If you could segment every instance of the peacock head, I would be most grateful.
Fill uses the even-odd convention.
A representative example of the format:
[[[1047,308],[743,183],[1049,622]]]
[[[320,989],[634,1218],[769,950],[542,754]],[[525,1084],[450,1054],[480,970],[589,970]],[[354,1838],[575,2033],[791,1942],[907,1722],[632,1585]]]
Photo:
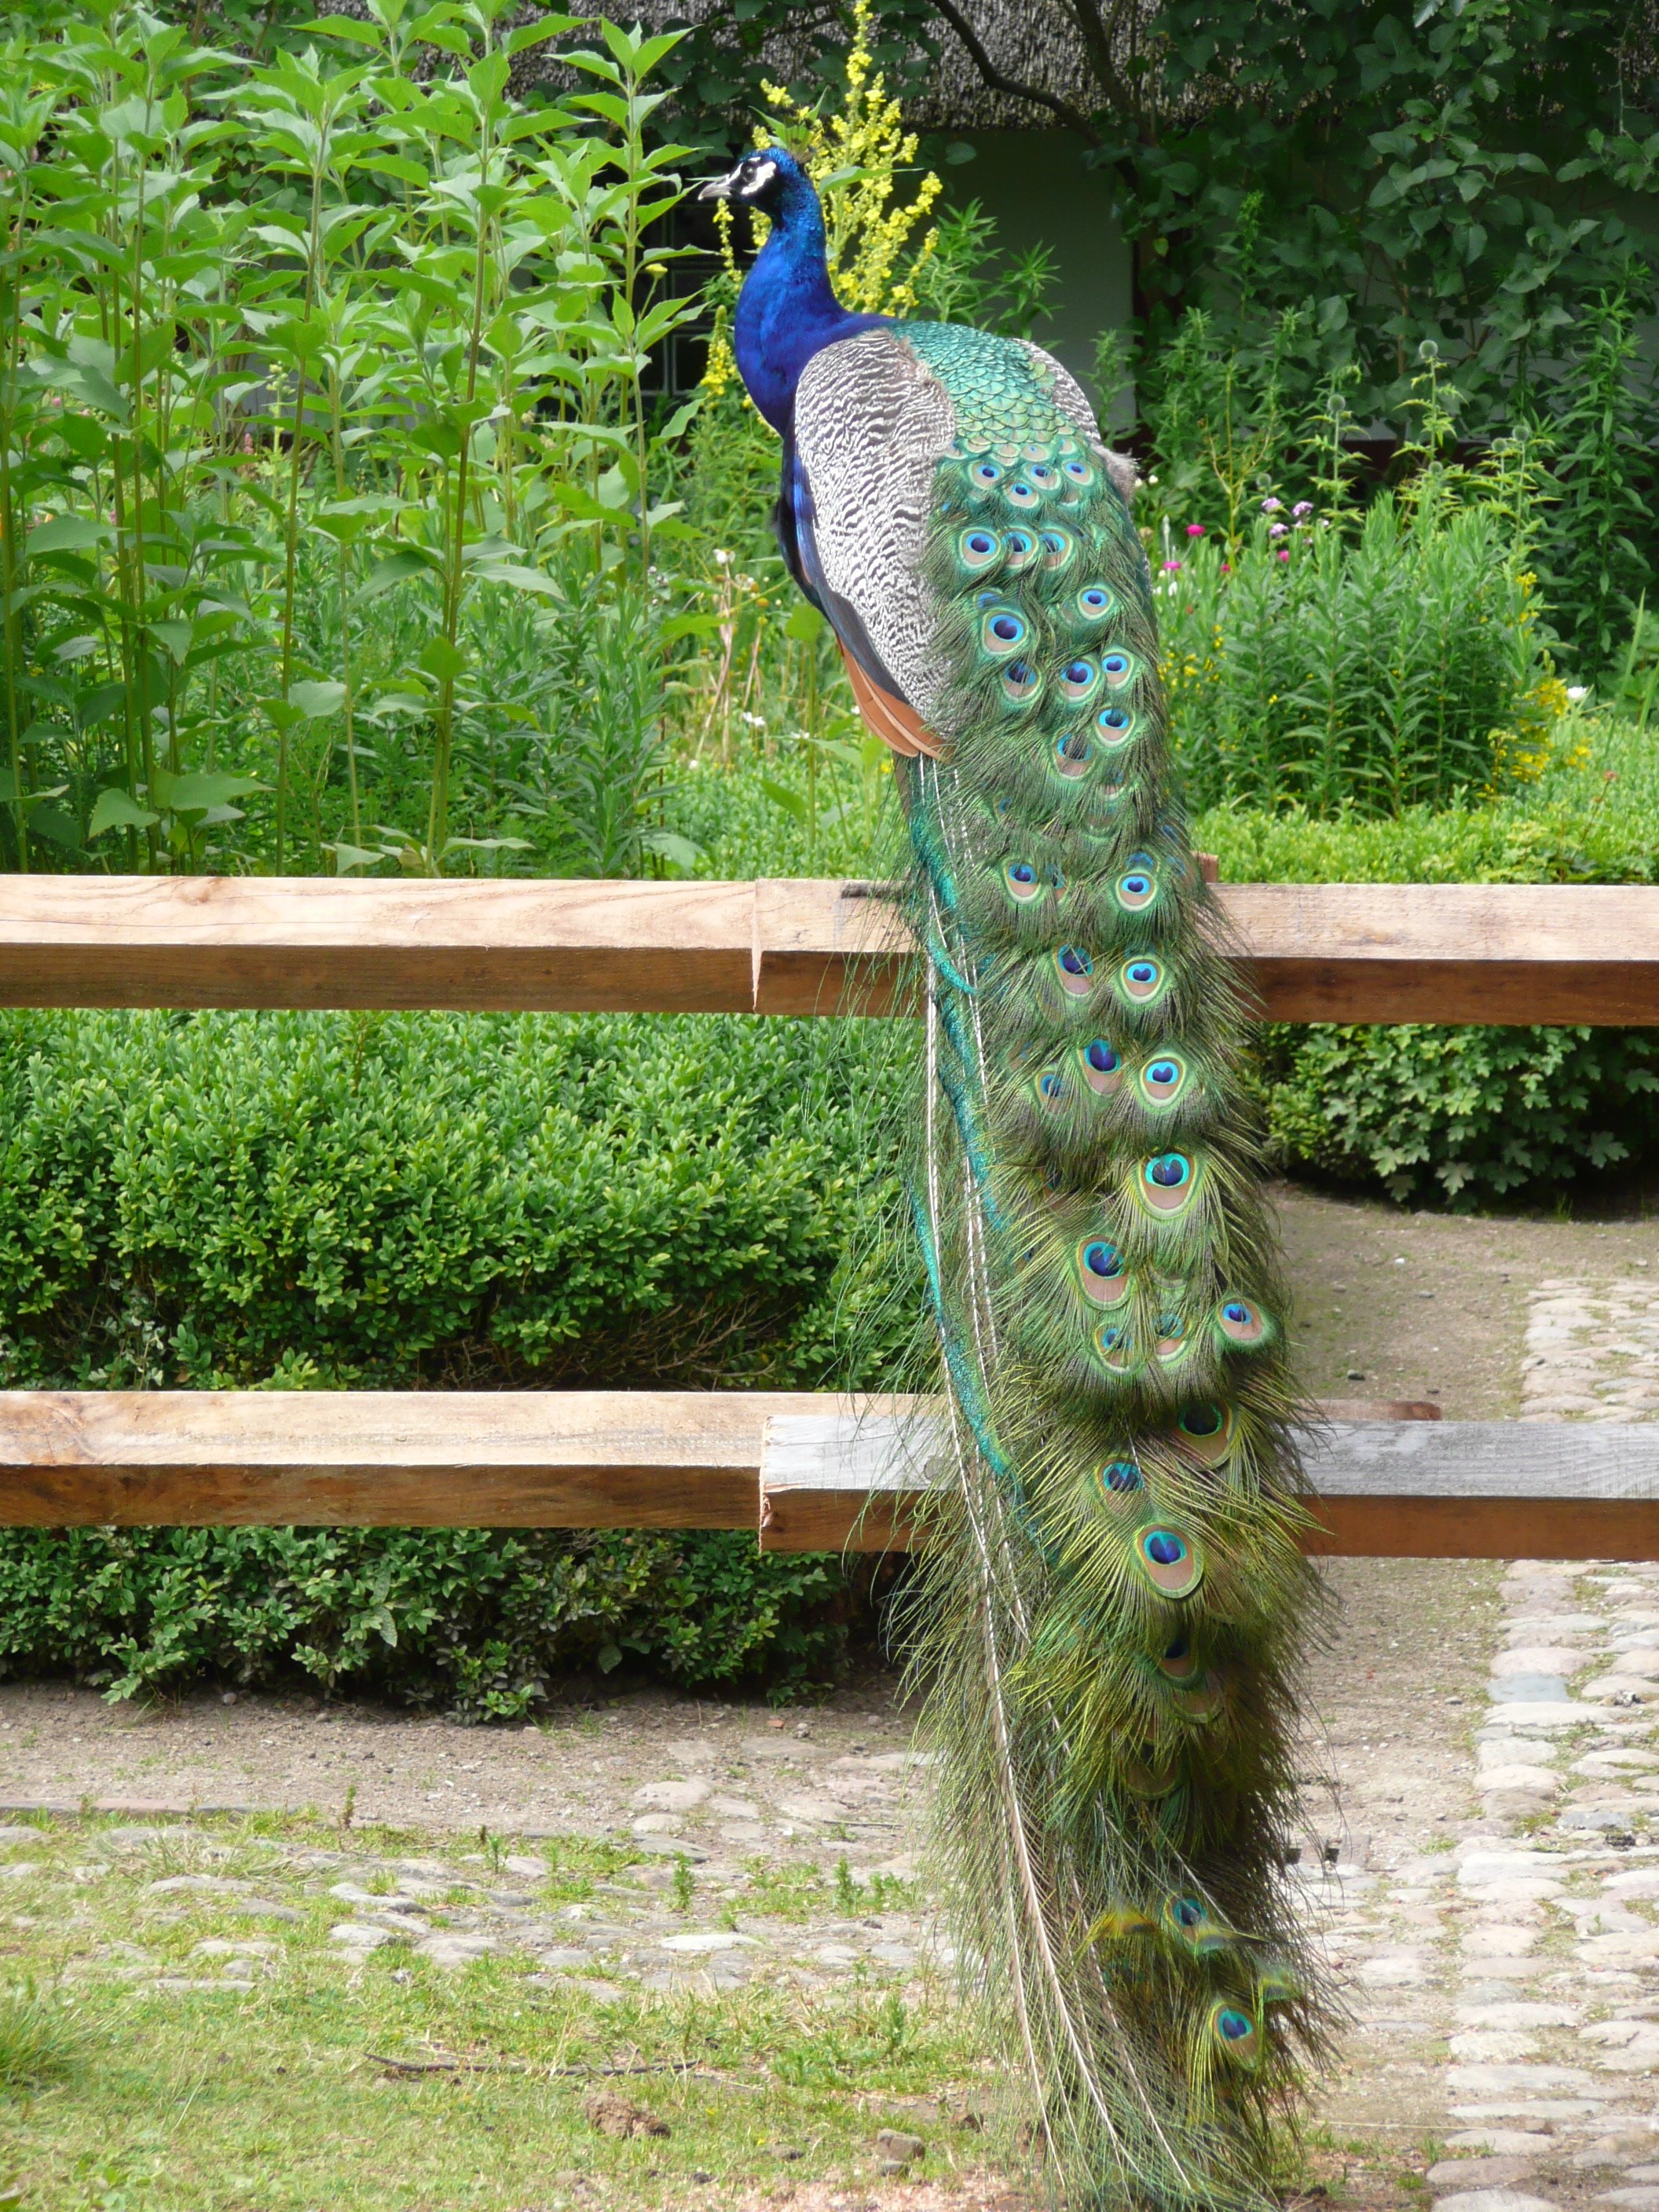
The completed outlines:
[[[816,192],[803,167],[782,145],[773,144],[750,153],[725,176],[705,184],[698,196],[701,200],[734,200],[761,210],[775,222],[798,206],[815,204]]]

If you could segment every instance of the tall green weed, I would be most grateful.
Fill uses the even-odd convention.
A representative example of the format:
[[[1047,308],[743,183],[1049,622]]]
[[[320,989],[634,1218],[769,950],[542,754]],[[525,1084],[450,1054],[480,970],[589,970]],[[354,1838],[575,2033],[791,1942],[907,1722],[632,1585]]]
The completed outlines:
[[[416,16],[386,0],[252,66],[137,7],[91,0],[52,34],[15,35],[0,69],[0,206],[10,248],[0,276],[0,549],[3,553],[4,857],[19,868],[91,860],[152,870],[495,866],[536,844],[512,820],[519,794],[491,750],[510,723],[514,672],[487,657],[502,599],[568,611],[585,569],[584,681],[596,691],[620,636],[646,665],[629,696],[612,689],[586,726],[606,754],[605,804],[629,811],[626,830],[592,818],[591,773],[559,794],[564,843],[635,860],[658,848],[662,669],[700,619],[652,584],[678,531],[662,490],[664,442],[684,425],[654,419],[645,392],[653,349],[697,310],[669,291],[662,221],[681,197],[675,146],[653,138],[650,74],[676,43],[599,24],[586,45],[568,46],[574,18],[515,24],[506,0],[441,0]],[[556,34],[576,88],[532,110],[508,90],[520,57]],[[418,775],[379,776],[386,751],[420,757]]]

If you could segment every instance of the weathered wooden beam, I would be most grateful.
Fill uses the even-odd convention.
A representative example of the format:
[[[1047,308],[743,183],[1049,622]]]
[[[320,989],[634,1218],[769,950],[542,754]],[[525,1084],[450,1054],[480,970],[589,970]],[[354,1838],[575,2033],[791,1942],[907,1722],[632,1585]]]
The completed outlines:
[[[1333,1422],[1310,1433],[1305,1458],[1311,1509],[1323,1532],[1306,1547],[1320,1556],[1659,1559],[1659,1425],[1448,1423],[1384,1419]],[[768,1425],[762,1474],[762,1549],[779,1551],[905,1549],[917,1508],[930,1486],[944,1435],[935,1414],[913,1408],[901,1415],[774,1415]]]
[[[835,1414],[850,1403],[833,1396],[707,1392],[15,1392],[0,1393],[0,1525],[320,1525],[754,1528],[763,1425],[773,1413]],[[909,1401],[865,1401],[890,1413]]]
[[[0,878],[0,1005],[763,1012],[799,1015],[894,1012],[906,935],[877,888],[803,879],[752,883],[442,882],[7,876]],[[1218,894],[1238,937],[1240,972],[1267,1018],[1299,1021],[1659,1024],[1659,889],[1611,886],[1222,884]]]
[[[0,1525],[321,1525],[756,1528],[767,1550],[879,1549],[908,1542],[908,1519],[942,1434],[933,1401],[739,1392],[0,1393]],[[1384,1556],[1659,1557],[1659,1425],[1443,1424],[1420,1418],[1430,1407],[1343,1405],[1325,1410],[1389,1416],[1336,1422],[1311,1435],[1307,1463],[1328,1552]]]
[[[753,997],[755,895],[753,884],[556,881],[460,882],[8,876],[0,878],[0,1004],[13,1006],[704,1012],[750,1012]]]
[[[1606,885],[1238,884],[1219,886],[1219,898],[1245,953],[1244,970],[1267,1019],[1298,1022],[1647,1024],[1659,1023],[1659,889]]]
[[[1216,892],[1237,943],[1240,975],[1263,1018],[1282,1022],[1659,1024],[1659,888],[1610,886],[1222,884]],[[890,1011],[896,951],[905,942],[887,907],[860,887],[801,880],[757,884],[755,1010],[775,1014]]]

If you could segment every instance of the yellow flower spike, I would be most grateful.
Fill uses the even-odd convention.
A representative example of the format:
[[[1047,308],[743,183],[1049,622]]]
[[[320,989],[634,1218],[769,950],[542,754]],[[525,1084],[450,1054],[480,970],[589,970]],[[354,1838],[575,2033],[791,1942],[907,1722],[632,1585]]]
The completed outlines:
[[[903,313],[915,307],[915,273],[934,249],[937,234],[929,233],[904,269],[901,269],[908,240],[943,191],[941,181],[930,173],[921,179],[914,201],[893,204],[898,172],[915,164],[919,147],[918,135],[903,131],[901,105],[888,97],[884,79],[873,68],[871,0],[854,0],[852,42],[846,63],[847,88],[839,109],[827,116],[792,100],[785,87],[763,82],[768,121],[755,131],[757,145],[777,139],[787,143],[818,187],[824,210],[829,268],[837,299],[853,311]],[[826,188],[830,175],[847,169],[857,173]]]

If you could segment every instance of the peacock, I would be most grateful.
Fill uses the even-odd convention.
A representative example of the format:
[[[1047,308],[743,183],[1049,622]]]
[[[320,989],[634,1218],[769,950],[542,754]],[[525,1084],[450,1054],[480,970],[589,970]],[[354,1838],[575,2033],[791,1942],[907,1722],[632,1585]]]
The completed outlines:
[[[790,572],[834,629],[862,715],[892,748],[912,860],[905,892],[925,1024],[908,1189],[949,1406],[948,1470],[920,1556],[919,1638],[940,1757],[936,1808],[963,1961],[1032,2080],[1035,2142],[1069,2206],[1266,2204],[1302,2090],[1327,2053],[1334,2008],[1311,1957],[1285,1867],[1295,1821],[1295,1683],[1318,1591],[1306,1560],[1283,1308],[1240,1063],[1240,1014],[1216,904],[1195,863],[1169,755],[1150,570],[1130,515],[1133,466],[1106,447],[1079,385],[1037,345],[956,325],[848,312],[834,298],[814,186],[785,147],[770,145],[703,189],[770,219],[734,315],[735,356],[750,398],[782,441],[777,532]]]

